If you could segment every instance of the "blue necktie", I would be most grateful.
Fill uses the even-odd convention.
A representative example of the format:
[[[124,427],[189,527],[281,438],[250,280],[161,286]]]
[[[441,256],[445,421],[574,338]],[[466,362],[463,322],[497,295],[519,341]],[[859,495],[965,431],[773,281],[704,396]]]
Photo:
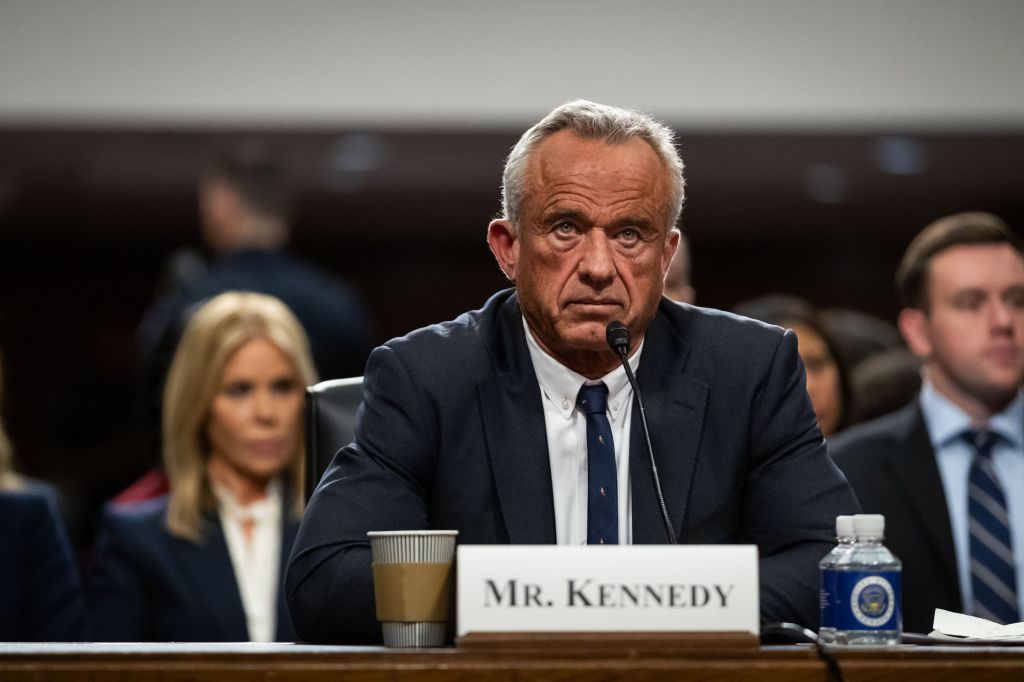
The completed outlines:
[[[588,503],[587,544],[618,544],[618,522],[617,477],[614,446],[610,424],[606,414],[608,390],[604,383],[582,386],[577,398],[577,404],[586,417],[588,462]]]
[[[970,568],[973,597],[973,611],[974,615],[1003,624],[1014,623],[1019,621],[1016,576],[1005,496],[994,470],[991,453],[998,436],[993,431],[966,431],[964,437],[973,447],[976,453],[970,469],[968,483],[968,517],[970,533]]]

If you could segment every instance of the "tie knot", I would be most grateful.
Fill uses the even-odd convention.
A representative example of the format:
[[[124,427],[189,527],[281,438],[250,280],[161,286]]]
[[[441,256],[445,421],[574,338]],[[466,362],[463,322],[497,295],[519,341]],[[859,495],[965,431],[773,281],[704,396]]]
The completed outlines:
[[[606,385],[602,382],[597,384],[586,384],[581,387],[577,399],[577,405],[586,415],[603,414],[607,411],[607,400],[608,390]]]
[[[963,437],[975,450],[980,457],[985,458],[990,457],[993,446],[998,438],[998,434],[988,429],[970,429],[964,432]]]

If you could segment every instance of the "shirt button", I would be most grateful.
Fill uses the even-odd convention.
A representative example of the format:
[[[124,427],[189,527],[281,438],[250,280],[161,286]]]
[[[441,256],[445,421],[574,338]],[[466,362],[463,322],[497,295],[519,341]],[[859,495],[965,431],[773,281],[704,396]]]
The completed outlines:
[[[619,406],[619,405],[618,401],[614,401],[613,400],[612,405],[613,410],[618,410]]]
[[[562,405],[562,409],[569,409],[570,405],[570,403],[568,399],[567,398],[563,398]]]

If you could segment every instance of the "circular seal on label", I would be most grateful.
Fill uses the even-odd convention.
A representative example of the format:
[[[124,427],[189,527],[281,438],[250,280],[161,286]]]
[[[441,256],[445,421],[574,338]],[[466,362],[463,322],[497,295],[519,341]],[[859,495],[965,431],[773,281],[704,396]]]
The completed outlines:
[[[851,598],[851,608],[854,616],[862,624],[868,627],[879,627],[883,625],[892,617],[895,607],[895,592],[887,579],[881,576],[868,576],[858,581],[853,588]]]

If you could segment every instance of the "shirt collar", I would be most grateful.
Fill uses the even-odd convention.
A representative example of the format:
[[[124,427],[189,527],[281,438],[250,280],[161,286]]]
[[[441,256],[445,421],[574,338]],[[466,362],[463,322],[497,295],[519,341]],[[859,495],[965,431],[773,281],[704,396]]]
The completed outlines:
[[[938,392],[930,381],[925,380],[920,393],[919,402],[932,444],[935,449],[943,447],[961,436],[964,431],[975,426],[969,416],[950,400]],[[1024,443],[1024,395],[1019,390],[1017,396],[1004,410],[988,419],[987,427],[1012,444],[1015,450],[1021,450]]]
[[[214,495],[218,501],[221,513],[232,519],[242,520],[251,519],[258,522],[263,521],[275,521],[280,518],[282,506],[283,486],[281,479],[277,478],[268,483],[265,497],[246,505],[241,505],[231,491],[211,479],[210,483]]]
[[[624,369],[621,365],[596,381],[592,381],[563,365],[540,347],[533,335],[524,316],[523,323],[529,352],[542,393],[566,420],[571,418],[576,407],[576,398],[583,384],[604,382],[608,389],[608,407],[613,420],[617,419],[632,397],[632,390]],[[643,347],[643,338],[639,346],[629,359],[629,363],[634,375],[637,370]]]

